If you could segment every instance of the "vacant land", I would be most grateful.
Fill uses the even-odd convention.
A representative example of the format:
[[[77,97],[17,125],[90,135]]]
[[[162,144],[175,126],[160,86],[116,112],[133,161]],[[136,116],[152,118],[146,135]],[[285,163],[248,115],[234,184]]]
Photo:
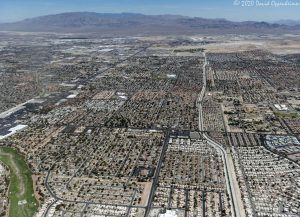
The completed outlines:
[[[33,187],[32,182],[31,173],[22,156],[14,149],[6,147],[2,147],[0,150],[0,159],[9,169],[10,173],[9,178],[10,182],[9,191],[9,199],[10,203],[9,214],[10,217],[22,217],[33,216],[36,211],[38,207],[38,203],[34,196],[33,191]]]

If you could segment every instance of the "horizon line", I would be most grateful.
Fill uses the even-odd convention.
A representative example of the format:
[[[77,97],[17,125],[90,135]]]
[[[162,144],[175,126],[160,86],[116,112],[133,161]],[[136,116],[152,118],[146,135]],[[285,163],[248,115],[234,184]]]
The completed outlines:
[[[0,21],[0,24],[5,24],[21,22],[25,20],[37,18],[41,17],[58,15],[62,14],[75,13],[86,13],[105,14],[132,14],[150,16],[177,16],[189,18],[198,18],[210,20],[224,20],[232,22],[258,22],[275,23],[281,21],[289,21],[296,22],[300,21],[300,20],[294,19],[280,19],[271,21],[261,20],[233,20],[225,18],[220,17],[218,18],[210,18],[198,16],[192,16],[177,14],[172,13],[152,14],[145,13],[131,12],[116,12],[118,13],[110,12],[104,12],[84,11],[66,11],[64,12],[56,13],[52,13],[48,14],[35,16],[29,17],[24,18],[19,20],[13,21],[3,21],[5,22]]]

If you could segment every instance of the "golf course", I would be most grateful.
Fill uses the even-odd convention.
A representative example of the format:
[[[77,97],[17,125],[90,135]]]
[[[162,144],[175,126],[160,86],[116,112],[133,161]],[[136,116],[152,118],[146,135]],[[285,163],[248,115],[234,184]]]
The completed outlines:
[[[18,153],[15,149],[8,147],[0,147],[0,161],[5,165],[6,165],[9,170],[9,188],[8,192],[9,202],[9,217],[32,217],[38,208],[38,201],[35,199],[34,194],[31,173],[25,161],[23,156]]]

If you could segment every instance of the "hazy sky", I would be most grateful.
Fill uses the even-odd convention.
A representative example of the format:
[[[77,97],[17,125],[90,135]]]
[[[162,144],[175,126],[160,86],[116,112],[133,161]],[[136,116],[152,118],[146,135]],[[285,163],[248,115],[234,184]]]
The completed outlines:
[[[237,21],[246,20],[268,21],[284,19],[291,19],[300,20],[300,0],[255,0],[253,6],[242,6],[243,1],[235,0],[156,0],[0,0],[0,22],[8,22],[21,20],[27,18],[44,15],[66,12],[82,11],[119,13],[122,12],[133,12],[147,14],[176,14],[209,18],[224,18]],[[262,6],[261,3],[269,4],[276,3],[274,2],[293,4],[293,5],[280,6],[268,5]],[[234,1],[237,5],[234,5]]]

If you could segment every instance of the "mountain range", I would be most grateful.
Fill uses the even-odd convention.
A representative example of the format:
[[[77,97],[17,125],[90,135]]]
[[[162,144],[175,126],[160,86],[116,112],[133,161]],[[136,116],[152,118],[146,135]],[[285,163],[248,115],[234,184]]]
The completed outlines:
[[[288,19],[284,20],[279,20],[271,23],[281,24],[285,25],[294,26],[300,25],[300,20],[291,20]]]
[[[231,34],[266,33],[289,32],[300,31],[300,25],[298,24],[294,26],[282,24],[250,21],[240,22],[235,22],[224,19],[208,19],[196,17],[191,17],[176,15],[148,15],[133,13],[105,13],[83,12],[69,12],[26,19],[18,22],[10,23],[4,23],[0,24],[0,31],[16,31],[39,32],[52,32],[75,33],[101,33],[104,35],[110,35],[114,34],[123,35],[143,35],[176,34],[220,33]]]

